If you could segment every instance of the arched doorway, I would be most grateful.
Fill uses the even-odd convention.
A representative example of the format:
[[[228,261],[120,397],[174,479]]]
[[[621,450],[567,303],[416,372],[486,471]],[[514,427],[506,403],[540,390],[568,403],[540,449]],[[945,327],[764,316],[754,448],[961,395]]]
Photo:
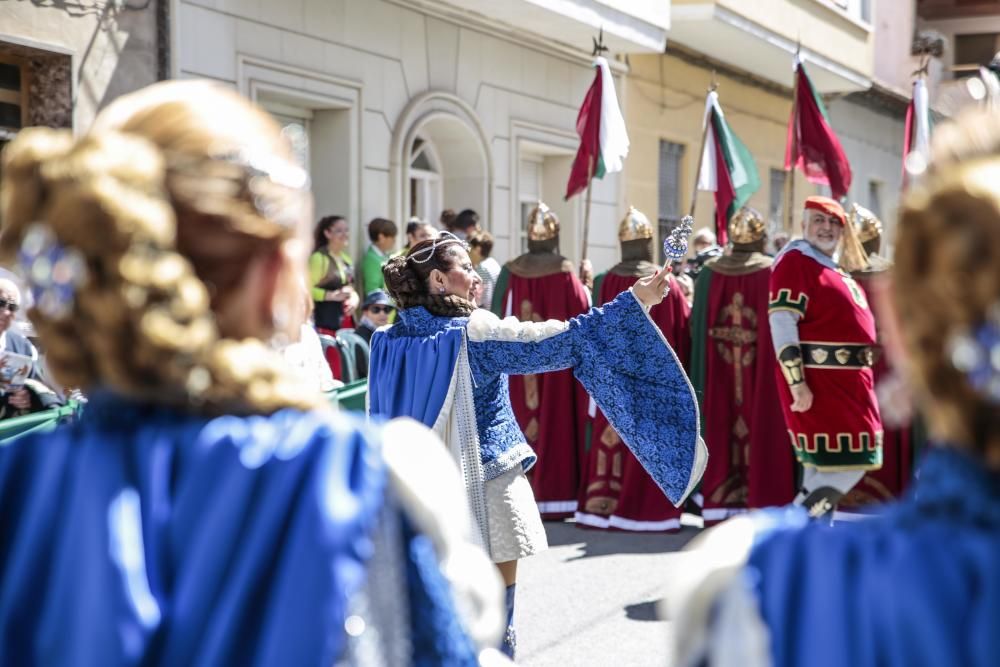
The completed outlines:
[[[489,228],[491,224],[493,171],[491,158],[483,130],[473,110],[461,100],[447,93],[429,93],[412,101],[400,117],[393,135],[391,172],[393,211],[399,220],[406,220],[415,215],[437,224],[442,209],[449,208],[459,211],[468,207],[479,212],[482,226]]]

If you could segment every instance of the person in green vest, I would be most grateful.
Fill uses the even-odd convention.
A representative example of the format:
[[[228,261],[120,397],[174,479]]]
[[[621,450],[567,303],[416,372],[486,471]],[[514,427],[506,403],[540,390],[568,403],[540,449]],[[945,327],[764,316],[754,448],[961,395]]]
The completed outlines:
[[[317,328],[333,332],[342,327],[345,314],[349,315],[358,306],[359,298],[353,286],[354,278],[353,266],[347,251],[349,240],[348,222],[341,215],[324,216],[317,224],[314,234],[314,251],[309,259],[309,278],[314,306],[314,322]]]
[[[384,280],[381,269],[391,256],[390,252],[395,245],[399,229],[393,221],[383,218],[375,218],[368,224],[368,235],[371,243],[360,261],[361,271],[359,290],[359,294],[367,294],[372,291],[382,289],[384,285]]]

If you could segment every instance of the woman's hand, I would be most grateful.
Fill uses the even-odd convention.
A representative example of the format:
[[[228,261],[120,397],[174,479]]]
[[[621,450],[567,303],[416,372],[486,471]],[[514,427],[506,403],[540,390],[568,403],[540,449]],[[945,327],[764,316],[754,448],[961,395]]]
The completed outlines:
[[[358,306],[360,302],[359,294],[350,286],[342,288],[346,293],[343,299],[344,303],[344,312],[348,314],[354,311]]]
[[[638,280],[632,289],[634,294],[647,309],[660,303],[669,291],[669,280],[671,273],[671,268],[667,266],[651,276]]]

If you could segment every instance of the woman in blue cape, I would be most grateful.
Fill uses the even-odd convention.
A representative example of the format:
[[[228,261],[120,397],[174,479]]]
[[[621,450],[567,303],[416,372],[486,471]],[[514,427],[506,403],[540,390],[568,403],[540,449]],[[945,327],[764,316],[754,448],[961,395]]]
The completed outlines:
[[[413,422],[370,428],[322,409],[325,400],[283,364],[274,349],[293,326],[312,209],[307,180],[275,121],[226,88],[204,82],[170,82],[118,99],[79,140],[67,131],[27,129],[4,151],[0,256],[20,267],[37,305],[30,313],[57,380],[87,390],[92,398],[79,423],[0,447],[0,664],[17,666],[246,665],[475,665],[481,646],[496,646],[502,631],[502,591],[493,566],[459,529],[469,524],[458,475],[433,434]],[[421,480],[422,464],[436,471],[433,484]]]
[[[898,324],[897,345],[887,345],[897,368],[904,368],[933,442],[906,497],[874,518],[832,526],[810,519],[801,507],[736,518],[705,535],[689,557],[685,591],[676,591],[680,609],[674,609],[677,665],[909,667],[948,665],[984,667],[1000,664],[1000,265],[1000,113],[977,108],[936,129],[928,172],[909,192],[902,207],[891,287]]]
[[[500,319],[486,309],[476,309],[474,295],[480,283],[463,242],[448,233],[415,245],[406,255],[394,258],[383,268],[387,288],[400,308],[400,322],[373,335],[370,368],[370,413],[376,416],[413,418],[438,432],[461,467],[474,519],[473,531],[505,577],[509,625],[503,650],[512,656],[515,643],[512,624],[517,560],[547,548],[545,533],[526,475],[536,458],[515,420],[508,395],[508,375],[535,373],[570,368],[667,496],[677,505],[685,499],[704,470],[705,449],[698,436],[698,416],[693,391],[674,353],[648,315],[648,309],[664,298],[668,269],[647,278],[605,306],[567,322],[520,322],[514,318]]]

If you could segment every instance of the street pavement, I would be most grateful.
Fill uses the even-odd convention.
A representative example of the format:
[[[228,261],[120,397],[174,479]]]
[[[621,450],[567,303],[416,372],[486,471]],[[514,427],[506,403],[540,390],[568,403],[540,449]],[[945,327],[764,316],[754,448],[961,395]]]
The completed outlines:
[[[614,666],[619,667],[667,666],[670,621],[658,619],[657,603],[669,593],[669,581],[679,558],[678,551],[700,531],[687,525],[677,534],[643,534],[585,530],[570,522],[546,522],[546,529],[551,549],[519,563],[515,620],[518,637],[517,664],[532,667]]]

